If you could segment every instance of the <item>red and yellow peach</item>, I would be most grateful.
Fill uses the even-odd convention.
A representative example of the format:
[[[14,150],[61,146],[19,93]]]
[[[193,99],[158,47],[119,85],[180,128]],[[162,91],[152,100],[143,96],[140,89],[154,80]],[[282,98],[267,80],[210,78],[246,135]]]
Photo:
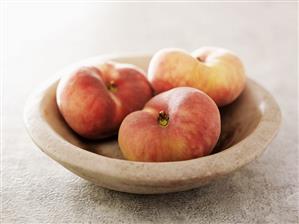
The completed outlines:
[[[134,112],[130,114],[125,118],[120,127],[118,139],[121,150],[125,158],[129,160],[151,162],[172,161],[185,160],[199,157],[207,155],[212,151],[220,135],[220,114],[217,106],[213,100],[207,95],[201,91],[194,88],[186,87],[178,87],[162,93],[152,98],[145,106],[143,110]]]
[[[193,87],[201,90],[210,96],[215,101],[218,106],[224,106],[234,101],[240,94],[244,88],[246,79],[244,68],[239,58],[232,52],[222,48],[204,47],[195,51],[191,54],[185,51],[178,49],[163,49],[156,53],[150,62],[148,73],[149,79],[156,93],[160,93],[175,87],[186,86]]]
[[[145,104],[152,96],[152,89],[143,72],[135,66],[125,64],[113,63],[105,63],[92,67],[82,67],[72,73],[62,77],[58,85],[56,95],[58,107],[65,120],[72,129],[80,135],[86,138],[93,139],[100,139],[117,133],[119,127],[125,116],[134,111],[142,109]]]

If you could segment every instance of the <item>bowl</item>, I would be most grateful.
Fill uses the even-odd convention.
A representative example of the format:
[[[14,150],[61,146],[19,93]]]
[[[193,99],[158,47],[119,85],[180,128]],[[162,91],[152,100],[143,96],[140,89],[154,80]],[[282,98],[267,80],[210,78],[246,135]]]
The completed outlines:
[[[28,100],[25,107],[24,115],[25,125],[31,138],[43,152],[69,170],[79,176],[100,186],[118,191],[142,194],[151,194],[175,192],[187,190],[199,187],[236,170],[257,158],[264,151],[278,131],[281,120],[281,113],[278,105],[269,92],[251,79],[247,79],[246,88],[237,100],[227,106],[220,108],[222,129],[220,138],[212,154],[207,156],[190,160],[171,162],[138,162],[128,161],[123,158],[117,142],[117,136],[101,141],[90,141],[82,138],[73,132],[64,121],[57,108],[55,97],[56,87],[61,75],[69,72],[75,68],[84,65],[90,65],[107,60],[134,64],[146,70],[151,57],[150,55],[111,55],[109,56],[101,56],[82,61],[70,66],[59,72],[51,79],[37,90]]]

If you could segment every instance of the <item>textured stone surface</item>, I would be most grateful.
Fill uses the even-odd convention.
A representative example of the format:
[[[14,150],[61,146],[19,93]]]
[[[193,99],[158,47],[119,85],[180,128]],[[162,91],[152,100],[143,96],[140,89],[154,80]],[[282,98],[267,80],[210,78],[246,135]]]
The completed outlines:
[[[6,12],[7,17],[6,72],[4,77],[2,151],[2,203],[1,222],[6,223],[89,223],[286,223],[298,223],[299,192],[298,187],[298,125],[297,68],[297,25],[296,21],[297,11],[295,3],[264,3],[164,4],[160,3],[124,4],[81,4],[77,3],[63,4],[9,3]],[[186,192],[154,196],[143,196],[115,192],[98,187],[77,177],[40,152],[25,132],[22,115],[25,100],[32,90],[55,72],[68,64],[87,57],[104,53],[123,52],[151,52],[163,47],[175,46],[191,50],[203,45],[213,45],[225,47],[233,50],[244,60],[249,76],[265,86],[276,98],[282,109],[283,119],[281,130],[264,155],[244,168],[229,176],[201,188]]]

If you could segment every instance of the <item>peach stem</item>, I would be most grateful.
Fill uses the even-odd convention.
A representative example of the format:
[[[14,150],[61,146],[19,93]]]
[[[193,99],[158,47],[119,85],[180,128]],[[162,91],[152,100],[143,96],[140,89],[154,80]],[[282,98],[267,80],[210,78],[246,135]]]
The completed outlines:
[[[111,81],[110,82],[107,86],[108,90],[114,93],[117,91],[117,88],[114,81],[113,80]]]
[[[168,113],[167,115],[164,111],[160,111],[159,114],[159,115],[157,120],[159,125],[165,127],[167,126],[169,122],[169,118]]]

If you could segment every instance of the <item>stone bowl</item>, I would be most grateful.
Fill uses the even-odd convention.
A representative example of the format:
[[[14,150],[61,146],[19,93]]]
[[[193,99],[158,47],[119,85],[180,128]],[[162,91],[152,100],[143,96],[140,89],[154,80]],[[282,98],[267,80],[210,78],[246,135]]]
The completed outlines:
[[[92,58],[70,66],[57,74],[34,93],[27,101],[24,113],[25,124],[29,134],[37,146],[50,157],[75,174],[100,186],[118,191],[142,194],[153,194],[183,191],[195,188],[228,174],[256,159],[267,147],[278,131],[281,120],[281,113],[278,105],[270,93],[260,85],[248,78],[246,88],[237,100],[227,106],[220,108],[222,128],[220,139],[212,154],[207,156],[195,159],[175,162],[138,162],[128,161],[123,158],[117,142],[117,137],[112,137],[108,139],[99,141],[92,141],[81,138],[70,129],[60,114],[56,105],[55,96],[56,87],[60,76],[79,66],[96,64],[102,61],[109,60],[134,64],[146,70],[151,57],[147,55],[130,55],[120,56],[111,55]]]

